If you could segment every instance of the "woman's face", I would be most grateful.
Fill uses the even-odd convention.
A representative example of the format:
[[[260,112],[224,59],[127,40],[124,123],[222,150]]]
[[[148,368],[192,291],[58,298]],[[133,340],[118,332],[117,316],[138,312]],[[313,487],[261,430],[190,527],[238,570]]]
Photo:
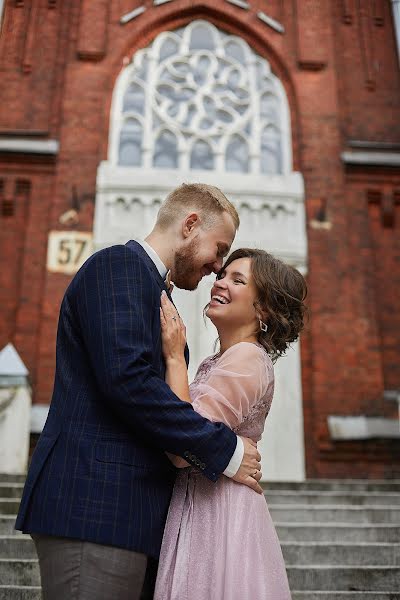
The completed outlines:
[[[205,313],[216,326],[229,324],[230,327],[237,328],[249,325],[257,329],[258,320],[254,306],[257,299],[257,292],[251,271],[251,258],[240,258],[232,262],[220,273],[219,277],[215,282],[211,291],[211,301]]]

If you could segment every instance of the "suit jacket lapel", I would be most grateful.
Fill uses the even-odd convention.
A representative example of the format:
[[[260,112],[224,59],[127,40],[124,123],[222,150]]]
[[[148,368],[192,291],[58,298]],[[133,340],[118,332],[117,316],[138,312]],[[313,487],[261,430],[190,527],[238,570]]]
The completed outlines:
[[[155,279],[161,290],[167,291],[170,298],[171,299],[170,295],[165,285],[165,283],[158,270],[156,266],[142,246],[134,240],[131,240],[126,243],[126,247],[134,248],[141,255],[153,274]]]
[[[125,244],[127,247],[134,248],[143,258],[143,259],[150,268],[153,274],[155,279],[161,290],[165,290],[168,296],[173,304],[173,300],[169,291],[166,287],[165,283],[158,270],[156,266],[142,246],[134,240],[130,240]],[[187,343],[184,352],[187,365],[189,364],[189,349]]]

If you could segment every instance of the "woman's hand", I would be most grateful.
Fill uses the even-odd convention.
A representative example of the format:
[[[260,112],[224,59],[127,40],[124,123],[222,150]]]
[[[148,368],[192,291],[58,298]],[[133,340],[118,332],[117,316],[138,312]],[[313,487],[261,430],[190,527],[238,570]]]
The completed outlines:
[[[186,328],[175,307],[172,302],[168,299],[167,294],[163,291],[161,295],[160,320],[161,324],[162,344],[163,355],[166,362],[174,361],[176,360],[180,361],[184,360],[184,350],[186,343]]]

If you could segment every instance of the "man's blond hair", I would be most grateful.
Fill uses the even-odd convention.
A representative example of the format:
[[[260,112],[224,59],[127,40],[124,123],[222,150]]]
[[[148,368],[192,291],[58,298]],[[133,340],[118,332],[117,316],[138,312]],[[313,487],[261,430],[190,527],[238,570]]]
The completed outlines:
[[[191,183],[181,185],[172,191],[167,197],[161,206],[158,213],[156,225],[163,230],[167,229],[174,223],[179,220],[190,211],[198,212],[202,220],[205,227],[210,227],[215,223],[217,215],[227,212],[232,218],[236,229],[238,229],[240,223],[238,214],[235,208],[218,187],[200,183]]]

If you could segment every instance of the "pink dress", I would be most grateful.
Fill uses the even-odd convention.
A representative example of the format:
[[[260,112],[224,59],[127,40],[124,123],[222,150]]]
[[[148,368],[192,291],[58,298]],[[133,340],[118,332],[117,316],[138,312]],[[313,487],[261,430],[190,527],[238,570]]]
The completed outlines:
[[[199,471],[191,467],[179,471],[172,496],[163,539],[154,600],[291,600],[290,592],[280,545],[264,496],[222,475],[215,484],[205,478]],[[242,342],[231,347],[221,356],[209,357],[203,361],[190,388],[194,409],[208,419],[225,423],[240,435],[260,440],[273,395],[274,379],[272,362],[264,350],[258,345]]]

